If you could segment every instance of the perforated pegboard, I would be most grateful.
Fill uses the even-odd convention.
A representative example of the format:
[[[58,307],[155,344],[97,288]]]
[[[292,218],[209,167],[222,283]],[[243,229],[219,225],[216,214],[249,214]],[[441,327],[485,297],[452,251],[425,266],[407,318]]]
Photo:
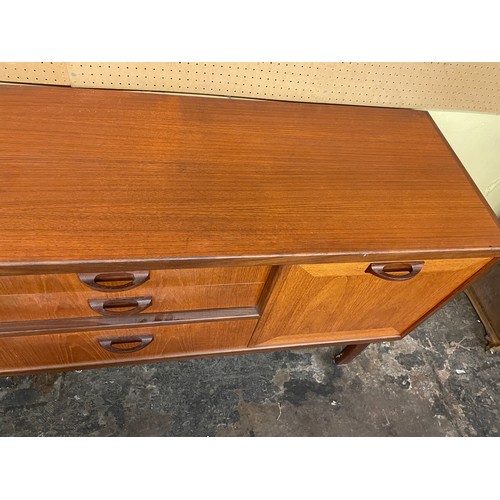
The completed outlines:
[[[500,112],[500,63],[468,63],[143,63],[139,64],[127,63],[69,63],[72,86],[93,87],[224,95],[283,100],[404,107],[424,109],[465,109],[473,111]]]
[[[59,81],[46,81],[48,63],[39,63],[40,76],[35,76],[38,71],[31,62],[29,69],[20,66],[16,73],[10,66],[8,74],[0,64],[0,81],[69,84],[75,87],[104,88],[228,96],[312,102],[398,107],[435,110],[457,110],[500,113],[500,63],[266,63],[74,63],[68,63],[64,72],[61,67]],[[28,75],[30,79],[19,78],[21,72]],[[60,66],[64,63],[54,63]],[[66,77],[67,83],[62,83]]]
[[[0,63],[0,81],[5,82],[27,83],[36,84],[63,85],[67,86],[71,84],[68,73],[68,69],[66,63],[53,63],[47,62],[45,63]]]

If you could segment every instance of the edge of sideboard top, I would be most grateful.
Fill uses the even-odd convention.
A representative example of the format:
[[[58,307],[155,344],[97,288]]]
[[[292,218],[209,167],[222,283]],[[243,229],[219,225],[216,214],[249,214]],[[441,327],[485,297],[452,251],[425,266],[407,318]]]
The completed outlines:
[[[460,249],[452,249],[445,251],[428,251],[410,252],[406,251],[341,254],[275,255],[213,257],[145,259],[86,261],[53,261],[0,263],[0,276],[31,274],[45,274],[124,271],[151,270],[197,268],[251,266],[275,266],[312,264],[371,262],[387,262],[417,260],[457,259],[474,258],[500,258],[500,247],[485,249],[466,250]]]

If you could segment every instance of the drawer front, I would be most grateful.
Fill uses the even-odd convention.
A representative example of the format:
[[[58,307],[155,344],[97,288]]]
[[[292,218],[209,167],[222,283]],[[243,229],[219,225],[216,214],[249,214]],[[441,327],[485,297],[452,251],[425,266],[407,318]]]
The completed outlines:
[[[324,343],[349,339],[351,343],[386,337],[392,332],[401,336],[411,329],[414,324],[453,293],[491,260],[486,258],[392,262],[382,263],[374,262],[339,264],[319,264],[288,266],[281,269],[251,343],[254,346],[266,345],[271,346]]]
[[[119,329],[113,330],[27,336],[0,338],[0,374],[5,375],[52,369],[72,369],[106,365],[134,363],[195,355],[202,355],[244,349],[247,345],[258,320],[246,320],[224,321],[217,322],[175,325],[164,327]]]
[[[106,273],[57,274],[0,276],[0,295],[37,294],[72,292],[84,292],[90,290],[114,294],[121,292],[115,286],[122,284],[126,286],[136,276],[138,285],[121,291],[128,292],[134,289],[134,294],[147,295],[149,291],[159,288],[168,287],[205,286],[233,284],[264,283],[270,271],[270,266],[248,266],[246,267],[203,268],[191,269],[172,269],[116,273],[112,272]],[[90,279],[90,275],[99,277],[98,283],[109,286],[109,290],[105,291],[90,287],[81,280]],[[113,281],[106,281],[106,276],[112,277]],[[122,280],[118,279],[123,276]]]
[[[79,293],[71,292],[63,293],[5,295],[0,297],[0,322],[23,321],[105,316],[126,317],[137,313],[166,312],[188,310],[253,306],[257,303],[264,283],[255,283],[251,284],[202,286],[194,287],[167,287],[154,290],[146,289],[145,292],[151,295],[135,295],[133,290],[127,293],[123,292],[117,292],[113,294],[101,294],[92,291]]]
[[[187,310],[254,306],[257,302],[269,271],[268,267],[151,271],[150,278],[132,289],[106,292],[84,285],[76,275],[53,275],[0,277],[0,288],[3,293],[0,297],[0,321],[23,321],[97,316],[101,315],[114,316],[128,316],[142,312],[165,312]],[[97,282],[99,287],[104,282]]]

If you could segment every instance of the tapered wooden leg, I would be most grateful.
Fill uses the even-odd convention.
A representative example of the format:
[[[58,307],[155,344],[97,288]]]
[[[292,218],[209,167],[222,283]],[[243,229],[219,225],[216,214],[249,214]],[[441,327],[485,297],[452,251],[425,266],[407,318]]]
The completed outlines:
[[[347,345],[334,359],[336,364],[338,365],[342,364],[346,364],[350,362],[370,344],[366,344],[357,344]]]

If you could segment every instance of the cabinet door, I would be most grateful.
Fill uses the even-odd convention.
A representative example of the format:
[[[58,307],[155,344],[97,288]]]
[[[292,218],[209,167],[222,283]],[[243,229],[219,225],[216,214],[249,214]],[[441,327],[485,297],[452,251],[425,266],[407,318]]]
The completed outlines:
[[[250,343],[251,346],[277,346],[361,342],[401,338],[417,321],[451,295],[460,286],[491,260],[486,258],[430,260],[423,262],[384,263],[379,267],[371,263],[321,264],[286,266],[279,269],[259,323]]]

